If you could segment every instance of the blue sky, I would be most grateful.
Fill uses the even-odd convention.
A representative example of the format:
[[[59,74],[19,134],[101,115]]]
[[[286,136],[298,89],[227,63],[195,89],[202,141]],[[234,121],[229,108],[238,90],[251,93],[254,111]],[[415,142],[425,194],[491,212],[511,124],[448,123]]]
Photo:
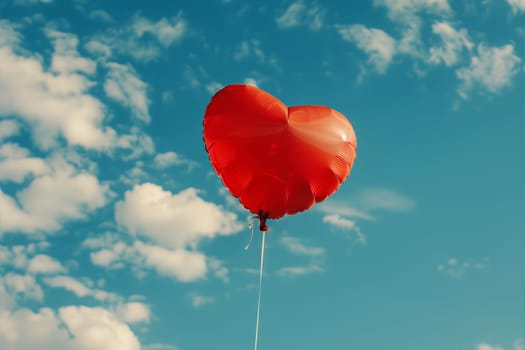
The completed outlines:
[[[358,2],[297,0],[267,3],[234,0],[197,2],[14,0],[0,3],[0,301],[0,348],[8,350],[50,349],[153,350],[247,349],[253,347],[257,293],[260,234],[256,234],[251,249],[243,250],[250,236],[247,224],[250,216],[226,190],[211,168],[202,140],[202,118],[212,94],[231,83],[255,84],[290,105],[327,105],[346,115],[355,128],[358,142],[357,159],[350,177],[332,197],[308,211],[269,222],[260,332],[260,349],[391,349],[524,350],[524,341],[524,101],[524,1],[379,0]]]

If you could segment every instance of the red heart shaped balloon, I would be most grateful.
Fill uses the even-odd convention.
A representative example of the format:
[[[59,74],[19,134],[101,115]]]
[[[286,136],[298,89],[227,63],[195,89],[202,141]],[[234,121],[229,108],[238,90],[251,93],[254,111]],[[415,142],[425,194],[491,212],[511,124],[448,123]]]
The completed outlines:
[[[237,197],[245,208],[256,214],[275,219],[287,214],[293,214],[306,210],[331,195],[349,175],[356,156],[356,135],[349,121],[340,113],[330,108],[321,106],[298,106],[289,108],[279,100],[268,93],[256,87],[248,85],[228,85],[213,96],[206,110],[203,123],[204,131],[204,143],[213,167],[233,196]]]

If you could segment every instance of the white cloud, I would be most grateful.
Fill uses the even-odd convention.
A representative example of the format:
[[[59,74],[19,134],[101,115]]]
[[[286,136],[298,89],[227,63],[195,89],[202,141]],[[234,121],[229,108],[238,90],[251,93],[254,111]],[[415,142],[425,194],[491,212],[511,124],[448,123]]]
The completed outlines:
[[[175,346],[167,344],[153,343],[155,344],[148,344],[143,346],[144,350],[177,350],[179,349]]]
[[[62,288],[69,291],[73,293],[78,297],[82,298],[87,296],[91,294],[91,290],[81,282],[69,276],[56,276],[54,277],[45,278],[44,281],[48,286],[56,288]]]
[[[8,272],[4,277],[0,277],[0,285],[4,286],[4,288],[8,295],[14,295],[15,297],[19,295],[26,299],[33,299],[39,301],[43,301],[44,294],[42,289],[33,276],[28,274],[24,275]]]
[[[375,188],[368,188],[361,192],[358,197],[358,201],[361,207],[366,211],[380,210],[397,211],[411,211],[415,206],[415,202],[411,198],[396,192],[383,188],[377,187]]]
[[[421,39],[421,29],[423,22],[419,14],[424,13],[442,18],[450,16],[452,12],[451,8],[447,0],[374,0],[374,6],[385,7],[389,18],[400,27],[401,32],[401,36],[396,47],[396,52],[409,55],[409,56],[423,59],[425,56]]]
[[[124,106],[130,108],[136,118],[149,124],[151,118],[149,112],[149,101],[147,97],[147,84],[139,78],[136,72],[131,66],[111,62],[106,64],[106,66],[109,70],[104,83],[104,90],[109,97],[120,103]]]
[[[477,55],[472,57],[469,66],[458,69],[455,73],[461,82],[458,92],[462,98],[466,99],[471,91],[478,87],[492,93],[497,93],[506,87],[510,86],[513,78],[520,70],[521,59],[514,53],[514,46],[510,44],[499,47],[488,47],[483,44],[479,44],[477,48]]]
[[[519,339],[516,339],[513,345],[513,350],[524,350],[525,346],[522,338],[517,338]]]
[[[350,42],[354,42],[358,48],[365,52],[368,56],[368,63],[375,68],[378,73],[384,73],[392,60],[395,50],[395,40],[381,29],[372,28],[368,28],[360,24],[354,25],[342,26],[337,26],[337,30],[343,39]]]
[[[63,272],[66,270],[59,261],[47,255],[43,254],[35,255],[29,262],[28,267],[28,272],[35,274],[51,274]]]
[[[14,52],[14,48],[8,45],[0,46],[0,91],[0,115],[15,115],[20,117],[31,125],[34,139],[41,148],[47,149],[57,144],[59,136],[63,136],[69,145],[79,145],[87,148],[100,149],[107,149],[113,144],[116,137],[115,130],[102,125],[105,117],[103,104],[88,93],[93,84],[81,72],[89,74],[94,71],[94,62],[80,57],[76,51],[77,38],[73,35],[49,30],[48,35],[54,40],[55,52],[52,59],[51,72],[45,71],[39,56],[19,55]]]
[[[17,269],[26,270],[29,262],[30,257],[34,255],[38,251],[46,248],[48,243],[43,241],[42,241],[37,244],[36,243],[32,243],[21,245],[15,245],[11,247],[0,245],[0,265],[8,265],[12,266]]]
[[[520,12],[525,12],[525,0],[507,0],[507,3],[511,6],[513,14],[517,14]]]
[[[3,206],[3,233],[16,232],[33,233],[39,231],[51,232],[60,229],[64,221],[85,218],[87,213],[103,206],[108,199],[109,195],[108,187],[99,183],[96,177],[87,173],[81,173],[73,175],[66,173],[58,172],[51,175],[40,176],[32,181],[29,186],[17,193],[17,201],[13,198],[0,192],[0,200]]]
[[[176,194],[163,190],[160,186],[149,183],[137,185],[131,190],[126,192],[124,200],[116,203],[115,208],[115,216],[117,223],[131,234],[149,237],[160,243],[173,247],[182,248],[189,245],[194,245],[204,238],[212,238],[218,235],[227,235],[232,234],[240,230],[242,226],[237,220],[237,216],[212,203],[206,201],[199,197],[197,189],[191,188],[186,189]]]
[[[82,72],[92,76],[96,71],[96,63],[90,59],[81,57],[77,50],[78,44],[78,39],[76,35],[62,32],[52,29],[46,29],[45,31],[47,36],[53,41],[54,51],[51,62],[51,71],[56,73],[67,74],[77,72]]]
[[[493,346],[489,344],[485,343],[481,343],[483,344],[478,344],[477,348],[475,349],[480,350],[505,350],[501,347],[497,346]]]
[[[316,31],[322,27],[325,15],[325,10],[321,9],[315,1],[307,2],[303,0],[299,0],[289,5],[287,9],[278,17],[276,19],[277,26],[281,28],[289,28],[301,26],[308,26],[309,29]]]
[[[164,17],[155,23],[144,17],[136,16],[132,25],[134,31],[137,37],[142,37],[147,34],[153,35],[163,46],[169,46],[183,37],[187,29],[187,23],[180,14],[178,16],[168,19]]]
[[[136,323],[149,323],[151,316],[151,311],[148,305],[143,303],[134,301],[134,302],[125,303],[118,306],[116,313],[118,318],[129,324]]]
[[[487,258],[477,261],[465,261],[461,262],[456,258],[449,258],[447,262],[443,264],[439,264],[437,268],[438,272],[444,273],[453,278],[460,278],[464,276],[469,270],[481,270],[486,268],[488,262]]]
[[[467,32],[464,28],[458,31],[451,26],[448,22],[438,22],[433,24],[432,29],[433,33],[438,35],[442,41],[442,45],[440,46],[430,48],[430,54],[429,61],[434,64],[438,64],[442,62],[447,66],[457,64],[460,60],[463,49],[472,50],[473,44],[468,38]]]
[[[87,248],[93,250],[90,254],[90,258],[93,264],[110,269],[132,269],[137,277],[141,277],[145,275],[148,269],[154,270],[157,274],[169,277],[185,283],[197,281],[206,278],[208,271],[212,273],[215,277],[227,283],[229,282],[229,271],[222,261],[212,257],[207,257],[201,252],[179,248],[171,249],[156,245],[146,243],[136,240],[132,245],[107,237],[100,240],[91,238],[86,240],[82,245]]]
[[[244,84],[245,84],[257,87],[258,85],[257,80],[253,78],[249,77],[244,79]]]
[[[370,214],[356,208],[343,201],[331,198],[330,198],[320,204],[315,208],[326,214],[337,214],[342,216],[346,216],[357,219],[369,220],[375,220],[375,218]]]
[[[35,349],[44,350],[66,349],[71,350],[89,350],[93,349],[104,350],[140,350],[140,343],[127,324],[121,322],[109,311],[99,307],[73,306],[59,308],[57,313],[48,308],[43,308],[36,312],[24,309],[2,314],[2,327],[0,327],[0,347],[4,349],[29,350]]]
[[[16,5],[25,6],[29,6],[41,4],[49,4],[53,2],[53,0],[15,0],[14,4]]]
[[[165,168],[176,165],[181,165],[185,163],[185,160],[178,154],[174,152],[166,152],[164,153],[160,153],[155,156],[154,161],[155,165],[161,168]]]
[[[16,120],[10,119],[3,119],[5,120],[0,120],[0,142],[14,136],[18,135],[20,130],[20,125]]]
[[[0,148],[0,181],[12,181],[16,183],[21,183],[29,176],[36,176],[49,173],[51,170],[47,163],[43,159],[35,157],[29,157],[29,151],[13,143],[4,143]]]
[[[121,257],[126,255],[129,248],[127,245],[122,242],[118,242],[111,246],[111,248],[108,248],[97,251],[90,254],[90,258],[93,264],[100,266],[108,267],[113,266],[113,268],[119,268],[124,266],[118,263],[120,259],[121,261]],[[114,265],[115,262],[118,265]]]
[[[139,242],[135,242],[134,247],[141,255],[144,264],[155,269],[159,274],[176,278],[182,282],[189,282],[204,278],[207,272],[206,257],[201,253],[187,251],[183,249],[178,249],[172,250],[157,246],[150,245]]]
[[[208,92],[208,93],[213,95],[214,94],[218,91],[224,87],[224,85],[218,82],[214,81],[211,82],[207,84],[206,85],[206,89]]]
[[[219,280],[220,278],[223,282],[228,283],[229,281],[229,272],[228,268],[224,266],[223,262],[217,259],[213,258],[208,258],[207,261],[208,265],[210,269]]]
[[[446,15],[451,13],[451,8],[447,0],[374,0],[374,5],[385,7],[387,10],[388,15],[391,20],[398,22],[404,22],[412,18],[415,13],[422,12],[437,14]]]
[[[89,11],[88,18],[95,20],[99,20],[103,22],[109,23],[113,22],[113,19],[111,15],[107,12],[103,10],[98,9],[96,10]]]
[[[161,54],[162,48],[166,48],[183,39],[187,32],[188,24],[181,14],[170,18],[163,17],[156,22],[144,17],[137,13],[133,18],[131,22],[119,28],[110,30],[104,34],[92,38],[92,42],[98,44],[90,44],[93,53],[100,53],[102,58],[107,58],[111,54],[117,53],[123,55],[130,56],[139,61],[146,62],[157,59]],[[111,48],[110,52],[105,47]]]
[[[298,276],[310,274],[320,272],[324,271],[323,270],[320,266],[315,264],[310,264],[312,265],[302,266],[293,266],[285,267],[281,268],[276,271],[276,274],[282,276]]]
[[[321,247],[309,246],[305,245],[301,240],[295,237],[287,236],[283,236],[280,240],[281,244],[286,247],[286,249],[292,253],[299,255],[303,255],[317,257],[325,255],[325,249]]]
[[[97,56],[103,59],[107,59],[112,55],[112,51],[110,46],[102,42],[93,39],[93,40],[88,41],[85,45],[85,49],[91,54],[95,56]]]
[[[47,277],[43,280],[45,284],[51,287],[64,289],[74,294],[80,298],[91,297],[99,301],[116,301],[120,298],[115,294],[98,289],[93,289],[89,287],[85,284],[78,280],[70,276],[63,275],[59,276]]]
[[[323,216],[323,222],[334,226],[341,229],[347,230],[351,230],[355,228],[356,226],[356,222],[352,220],[348,219],[345,218],[340,215],[336,214],[332,214],[328,215]]]
[[[260,41],[255,39],[246,40],[241,43],[238,47],[236,51],[233,55],[234,59],[239,61],[248,57],[252,56],[252,55],[258,58],[260,62],[264,62],[266,57],[266,56],[261,47]]]

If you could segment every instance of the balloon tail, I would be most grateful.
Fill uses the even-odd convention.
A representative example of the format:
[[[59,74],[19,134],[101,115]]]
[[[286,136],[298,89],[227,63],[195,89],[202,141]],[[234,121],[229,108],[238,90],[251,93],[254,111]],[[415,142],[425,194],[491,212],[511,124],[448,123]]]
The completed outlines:
[[[259,331],[260,313],[261,303],[262,283],[263,271],[264,261],[265,245],[266,235],[266,231],[262,231],[262,235],[261,256],[260,260],[259,281],[258,299],[257,310],[256,323],[255,336],[255,340],[254,349],[257,350],[258,346]]]
[[[247,244],[245,245],[244,249],[247,250],[248,250],[251,245],[253,239],[254,233],[254,228],[253,221],[258,218],[258,216],[254,216],[249,219],[248,227],[251,232],[250,238]]]

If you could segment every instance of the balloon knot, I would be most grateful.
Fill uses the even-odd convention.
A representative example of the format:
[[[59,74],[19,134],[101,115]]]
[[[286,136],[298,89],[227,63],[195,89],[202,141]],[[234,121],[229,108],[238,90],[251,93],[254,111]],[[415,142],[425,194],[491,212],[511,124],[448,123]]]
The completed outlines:
[[[268,219],[269,215],[269,213],[262,210],[260,210],[258,216],[258,217],[260,221],[259,230],[262,232],[268,231],[269,229],[269,228],[266,224],[266,220]]]

